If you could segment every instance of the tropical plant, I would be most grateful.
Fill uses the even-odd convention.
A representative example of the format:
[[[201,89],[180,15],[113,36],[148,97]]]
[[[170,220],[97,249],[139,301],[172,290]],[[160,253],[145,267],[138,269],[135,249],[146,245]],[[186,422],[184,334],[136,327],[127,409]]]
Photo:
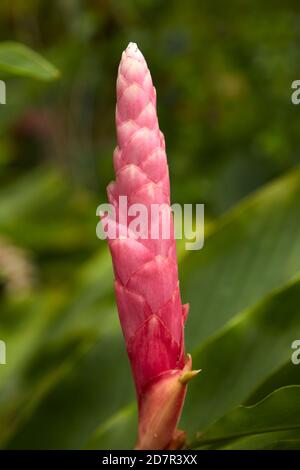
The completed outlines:
[[[245,13],[234,0],[224,11],[220,2],[212,3],[180,2],[141,2],[133,9],[128,2],[109,2],[106,7],[79,6],[79,2],[29,2],[10,11],[9,2],[1,2],[0,78],[8,84],[7,105],[0,107],[0,281],[0,339],[7,344],[7,365],[0,365],[0,446],[4,449],[54,448],[127,449],[135,445],[137,422],[135,395],[113,294],[113,274],[107,246],[95,237],[97,204],[104,199],[104,187],[112,175],[111,154],[115,139],[113,125],[114,82],[119,52],[129,40],[137,40],[145,51],[160,95],[159,120],[166,136],[174,202],[205,202],[205,247],[197,252],[185,251],[182,242],[177,243],[182,301],[191,303],[186,329],[186,350],[193,355],[193,366],[203,370],[191,383],[179,427],[188,433],[187,446],[202,449],[300,449],[300,368],[291,361],[293,343],[300,335],[300,228],[299,109],[290,103],[290,83],[299,77],[297,7],[292,0],[276,6],[271,2],[258,2]],[[57,77],[57,71],[22,46],[6,43],[7,36],[30,44],[62,70],[60,81],[31,80]]]

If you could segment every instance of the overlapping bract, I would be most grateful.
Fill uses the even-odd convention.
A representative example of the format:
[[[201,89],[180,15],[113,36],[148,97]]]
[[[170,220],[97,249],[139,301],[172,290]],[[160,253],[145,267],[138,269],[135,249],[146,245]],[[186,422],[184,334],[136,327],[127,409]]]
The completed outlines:
[[[170,208],[170,188],[164,138],[159,128],[156,110],[156,93],[145,59],[135,44],[130,43],[123,53],[118,73],[117,88],[116,122],[118,145],[114,153],[114,163],[116,180],[109,185],[107,190],[109,201],[116,209],[117,238],[109,240],[115,275],[115,289],[119,315],[136,386],[139,409],[139,448],[165,448],[173,437],[182,406],[186,387],[178,381],[184,367],[189,370],[191,366],[190,360],[185,364],[183,327],[188,308],[182,305],[179,290],[177,261],[172,216]],[[128,207],[134,204],[142,204],[147,208],[148,220],[146,231],[137,239],[126,229],[135,216],[129,215],[126,222],[119,218],[119,196],[126,196]],[[156,413],[161,411],[161,403],[174,402],[163,421],[158,423]],[[162,235],[162,226],[167,220],[171,228],[169,237],[164,239]],[[160,204],[162,209],[155,218],[151,217],[151,208],[156,204]],[[159,236],[155,239],[150,235],[153,228],[157,228]]]

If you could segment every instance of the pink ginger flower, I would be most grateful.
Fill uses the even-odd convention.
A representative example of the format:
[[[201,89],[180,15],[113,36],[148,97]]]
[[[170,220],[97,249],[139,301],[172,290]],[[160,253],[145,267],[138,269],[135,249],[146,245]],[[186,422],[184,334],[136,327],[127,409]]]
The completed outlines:
[[[185,433],[176,429],[181,413],[186,392],[186,384],[198,371],[191,371],[191,356],[185,356],[184,345],[184,324],[188,311],[188,305],[182,305],[179,291],[178,272],[172,213],[170,209],[170,185],[164,138],[159,128],[156,110],[156,93],[147,64],[136,44],[130,43],[123,53],[118,71],[117,88],[116,123],[118,145],[114,152],[115,182],[110,183],[107,189],[109,201],[116,210],[116,219],[109,217],[102,219],[103,226],[105,221],[116,229],[116,238],[108,235],[115,276],[115,290],[119,315],[134,379],[138,401],[139,419],[137,449],[157,449],[176,448],[183,444]],[[128,209],[132,204],[143,204],[148,210],[147,223],[140,235],[133,234],[129,226],[134,219],[133,214],[127,213],[122,208],[119,214],[121,196],[126,196]],[[162,235],[162,226],[167,221],[170,225],[170,234],[166,239]],[[161,205],[161,210],[151,219],[151,208],[155,204]],[[156,229],[158,234],[156,238],[151,237],[151,228]]]

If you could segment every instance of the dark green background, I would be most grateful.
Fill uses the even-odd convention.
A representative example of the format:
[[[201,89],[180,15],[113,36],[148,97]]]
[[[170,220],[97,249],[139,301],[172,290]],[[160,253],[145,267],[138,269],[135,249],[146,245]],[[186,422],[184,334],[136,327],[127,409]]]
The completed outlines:
[[[7,104],[0,107],[0,339],[7,341],[7,365],[0,367],[0,446],[4,448],[125,448],[133,445],[135,437],[134,393],[112,293],[112,273],[106,245],[95,237],[97,204],[106,201],[105,187],[113,177],[112,153],[115,145],[114,111],[116,74],[121,52],[131,40],[138,43],[146,58],[157,89],[160,126],[166,137],[173,202],[205,204],[207,234],[203,251],[186,253],[179,244],[183,300],[192,302],[187,332],[187,349],[194,352],[194,364],[204,372],[191,384],[182,424],[195,444],[195,431],[203,431],[238,404],[254,404],[279,387],[292,385],[253,411],[234,412],[209,431],[203,445],[238,448],[299,448],[300,406],[299,398],[300,369],[290,363],[292,341],[300,337],[300,173],[297,167],[300,151],[300,108],[291,103],[291,83],[300,77],[300,10],[298,1],[188,1],[138,0],[134,1],[0,0],[0,41],[14,40],[31,47],[59,68],[61,77],[48,83],[0,72],[7,85]]]

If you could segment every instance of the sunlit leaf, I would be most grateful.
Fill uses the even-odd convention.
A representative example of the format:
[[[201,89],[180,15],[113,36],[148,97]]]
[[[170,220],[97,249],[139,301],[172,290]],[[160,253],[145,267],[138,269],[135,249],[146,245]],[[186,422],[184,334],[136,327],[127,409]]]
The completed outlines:
[[[183,300],[190,303],[190,312],[187,324],[188,348],[194,348],[202,341],[222,327],[238,313],[252,306],[271,291],[282,286],[300,272],[300,225],[299,210],[300,188],[300,168],[281,178],[239,204],[216,224],[215,230],[205,241],[204,249],[197,252],[191,251],[187,254],[182,271]]]
[[[265,441],[265,434],[282,432],[295,431],[294,436],[298,434],[298,440],[300,437],[300,386],[291,386],[279,389],[257,404],[249,407],[239,406],[220,419],[198,438],[199,446],[211,444],[217,448],[219,443],[223,444],[226,440],[231,441],[230,447],[235,448],[234,440],[259,435],[256,439],[256,447],[259,447],[259,441]],[[247,448],[246,439],[242,444]]]
[[[182,425],[192,432],[204,430],[211,423],[233,407],[243,403],[249,396],[267,377],[290,359],[292,351],[291,346],[300,328],[300,279],[282,290],[259,303],[256,307],[248,310],[236,317],[220,332],[201,345],[193,355],[194,364],[203,370],[199,377],[190,385],[188,398],[184,410]],[[195,428],[198,420],[198,429]]]
[[[27,76],[41,80],[51,80],[56,79],[59,75],[59,71],[49,62],[40,55],[29,48],[25,45],[13,42],[2,42],[0,45],[0,70],[16,75]]]

